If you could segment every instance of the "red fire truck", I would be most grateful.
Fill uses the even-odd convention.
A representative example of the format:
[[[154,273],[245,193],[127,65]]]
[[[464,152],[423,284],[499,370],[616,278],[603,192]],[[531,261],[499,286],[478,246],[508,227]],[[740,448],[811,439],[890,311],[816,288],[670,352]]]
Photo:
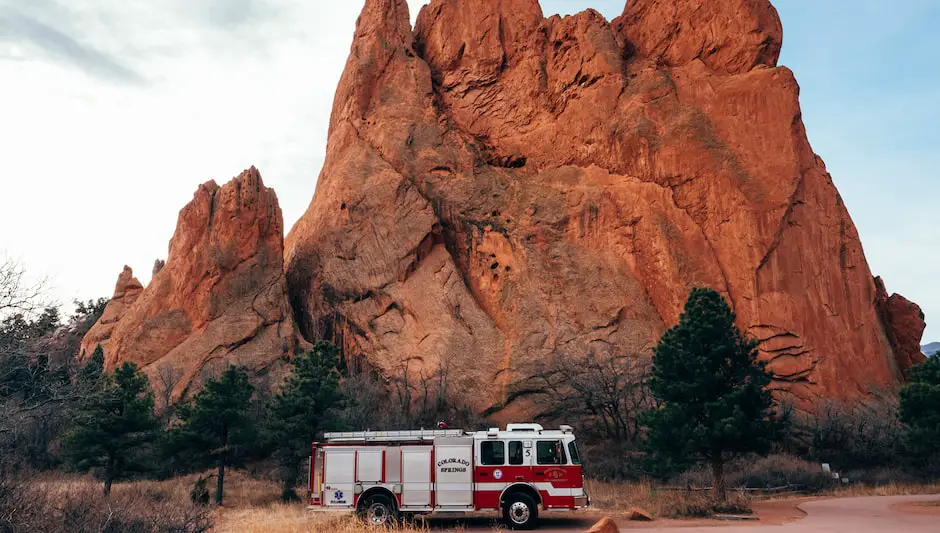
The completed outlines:
[[[323,443],[314,443],[310,468],[309,509],[319,511],[354,511],[370,523],[380,525],[395,521],[401,514],[462,513],[481,511],[501,511],[506,524],[513,529],[531,529],[537,525],[539,511],[572,511],[588,506],[589,500],[584,488],[580,455],[571,426],[562,426],[557,430],[547,430],[538,424],[509,424],[505,431],[495,427],[486,431],[468,432],[457,429],[343,432],[326,433]]]

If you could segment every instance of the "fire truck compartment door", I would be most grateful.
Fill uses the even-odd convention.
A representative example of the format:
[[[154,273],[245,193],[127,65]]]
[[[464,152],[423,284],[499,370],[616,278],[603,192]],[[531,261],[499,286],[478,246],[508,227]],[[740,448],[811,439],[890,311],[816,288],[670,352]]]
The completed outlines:
[[[473,484],[473,438],[460,438],[442,439],[438,438],[436,442],[435,451],[435,472],[436,508],[466,508],[473,506]]]
[[[348,449],[325,449],[325,467],[322,498],[325,506],[330,507],[351,507],[354,499],[354,483],[356,455],[354,450]]]
[[[402,507],[429,507],[431,496],[431,460],[432,448],[428,446],[401,447],[402,457],[402,492],[401,501]]]
[[[357,454],[357,482],[364,483],[379,483],[382,479],[382,463],[383,449],[374,449],[372,450],[359,450]]]

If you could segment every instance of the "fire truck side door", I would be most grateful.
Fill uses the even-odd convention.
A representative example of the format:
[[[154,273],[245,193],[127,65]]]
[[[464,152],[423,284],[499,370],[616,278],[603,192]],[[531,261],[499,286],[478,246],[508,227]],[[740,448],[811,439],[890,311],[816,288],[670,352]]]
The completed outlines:
[[[325,452],[325,475],[323,483],[323,502],[326,507],[352,507],[354,495],[355,450],[347,449],[327,448]]]
[[[543,500],[546,508],[569,508],[573,506],[573,500],[571,496],[571,489],[580,483],[580,466],[569,465],[563,439],[548,439],[535,441],[535,458],[533,470],[535,480],[543,494]]]
[[[529,479],[529,460],[524,456],[523,439],[508,441],[504,439],[489,438],[476,441],[476,462],[474,475],[475,489],[474,502],[477,509],[499,509],[499,498],[505,488],[518,481]]]
[[[473,440],[470,436],[456,438],[438,438],[435,443],[435,501],[437,509],[464,509],[472,507],[473,503]]]
[[[431,465],[432,446],[405,446],[401,448],[402,458],[401,465],[402,489],[401,504],[403,508],[410,507],[425,508],[430,507],[431,499]]]

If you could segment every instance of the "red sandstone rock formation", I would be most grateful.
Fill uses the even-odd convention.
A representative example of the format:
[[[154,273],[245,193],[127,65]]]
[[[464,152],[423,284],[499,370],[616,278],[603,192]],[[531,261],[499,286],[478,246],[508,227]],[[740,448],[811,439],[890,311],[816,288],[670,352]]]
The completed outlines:
[[[884,282],[878,276],[875,280],[876,290],[876,306],[879,312],[898,364],[901,369],[906,371],[910,367],[925,361],[926,357],[921,350],[920,343],[926,326],[924,314],[918,305],[897,294],[888,295]]]
[[[80,351],[80,360],[87,358],[100,345],[104,351],[107,348],[115,326],[124,316],[143,290],[143,285],[133,275],[133,270],[129,266],[125,266],[118,278],[113,295],[104,310],[102,315],[86,334],[82,340]]]
[[[260,174],[252,167],[222,187],[211,181],[199,186],[192,201],[181,210],[165,265],[157,270],[149,285],[142,290],[127,268],[119,280],[115,295],[98,324],[89,332],[82,345],[86,355],[99,343],[104,347],[106,366],[112,367],[121,362],[133,361],[152,373],[161,365],[173,365],[183,372],[183,378],[175,390],[176,397],[185,393],[189,385],[229,363],[246,365],[261,375],[297,350],[298,338],[288,303],[283,263],[283,220],[274,191],[264,186]]]
[[[588,352],[638,351],[675,323],[690,288],[705,285],[719,290],[732,302],[741,327],[761,341],[761,354],[779,375],[774,387],[804,407],[816,397],[851,398],[896,383],[910,361],[906,346],[917,330],[891,317],[883,327],[875,301],[878,294],[854,226],[823,163],[808,144],[801,117],[797,83],[789,69],[776,66],[783,34],[776,12],[767,0],[731,0],[705,3],[682,0],[635,0],[611,23],[591,9],[574,16],[544,18],[537,0],[435,0],[421,10],[413,31],[405,0],[367,0],[334,102],[326,159],[310,207],[288,236],[286,255],[291,299],[304,334],[338,338],[348,355],[360,353],[391,375],[411,365],[410,376],[450,367],[455,392],[474,391],[482,406],[500,406],[509,385],[553,351],[577,358]],[[904,327],[904,348],[888,340]]]

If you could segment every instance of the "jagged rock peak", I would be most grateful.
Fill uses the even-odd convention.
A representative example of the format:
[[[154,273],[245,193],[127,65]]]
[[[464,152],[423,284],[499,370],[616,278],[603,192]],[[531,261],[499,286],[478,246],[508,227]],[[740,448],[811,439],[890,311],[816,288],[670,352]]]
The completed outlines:
[[[744,73],[759,65],[776,67],[782,44],[782,26],[777,12],[769,0],[728,0],[712,1],[690,0],[632,0],[627,3],[623,14],[612,22],[613,27],[623,35],[628,45],[628,52],[642,59],[672,67],[679,67],[699,59],[716,72],[727,74]]]
[[[143,288],[142,283],[133,275],[133,271],[131,267],[125,265],[122,270],[115,285],[115,289],[113,294],[112,299],[119,299],[129,296],[136,296]]]
[[[813,153],[802,122],[797,81],[788,69],[776,66],[782,33],[776,12],[767,0],[636,0],[612,23],[590,9],[575,16],[545,18],[535,0],[434,0],[420,11],[412,36],[407,31],[405,2],[369,1],[363,11],[334,105],[326,157],[311,205],[289,234],[286,255],[290,298],[304,333],[334,339],[349,357],[363,357],[387,375],[428,376],[443,368],[485,408],[498,412],[532,369],[555,357],[579,358],[608,352],[648,357],[647,346],[676,321],[691,287],[712,286],[731,302],[741,328],[760,341],[761,356],[777,374],[773,389],[806,410],[819,398],[857,399],[873,389],[896,386],[908,362],[888,337],[897,327],[875,305],[876,290],[856,229],[821,159]]]
[[[112,324],[108,343],[104,348],[108,367],[131,360],[151,373],[164,364],[177,367],[184,376],[173,393],[177,397],[227,363],[243,364],[262,374],[274,370],[279,362],[293,354],[302,341],[297,334],[289,308],[283,266],[283,220],[275,192],[265,186],[258,170],[252,166],[221,187],[211,180],[199,186],[192,199],[180,212],[165,264],[155,271],[152,281]]]
[[[144,289],[140,281],[134,277],[132,269],[125,265],[117,280],[113,294],[99,319],[88,331],[83,338],[79,350],[79,360],[86,360],[99,345],[106,350],[115,326],[137,299]]]

